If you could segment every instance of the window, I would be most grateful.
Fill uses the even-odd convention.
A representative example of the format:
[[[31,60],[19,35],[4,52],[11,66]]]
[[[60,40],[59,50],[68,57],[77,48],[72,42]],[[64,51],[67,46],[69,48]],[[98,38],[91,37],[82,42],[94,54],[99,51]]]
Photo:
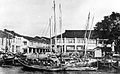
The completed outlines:
[[[27,45],[27,41],[23,41],[24,45]]]
[[[2,46],[4,43],[4,39],[2,37]]]
[[[69,43],[75,43],[75,39],[73,38],[68,38],[66,42]]]
[[[77,43],[84,43],[84,39],[77,39]]]
[[[101,41],[100,39],[99,44],[102,44],[102,40]]]
[[[27,49],[22,49],[25,51],[22,53],[27,53]]]
[[[83,46],[77,46],[77,50],[83,50]]]
[[[32,53],[32,48],[29,48],[29,53]]]
[[[12,52],[14,52],[14,45],[12,45]]]
[[[67,46],[67,50],[74,50],[75,48],[75,46]]]

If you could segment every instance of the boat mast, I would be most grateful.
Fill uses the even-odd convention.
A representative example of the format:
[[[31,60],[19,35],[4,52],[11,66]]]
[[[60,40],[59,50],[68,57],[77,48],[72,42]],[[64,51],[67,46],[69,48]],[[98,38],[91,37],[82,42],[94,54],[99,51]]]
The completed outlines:
[[[89,11],[88,18],[86,26],[85,36],[84,37],[85,49],[84,57],[86,58],[86,52],[88,43],[87,40],[88,42],[87,35],[87,31],[89,27],[89,21],[90,17],[90,13]]]
[[[94,20],[94,16],[93,15],[92,22],[90,29],[92,28]],[[92,30],[91,29],[88,37],[88,39],[90,39],[91,33]]]
[[[52,52],[52,35],[51,26],[51,22],[52,16],[50,19],[49,17],[49,21],[50,33],[50,52]]]
[[[59,18],[60,28],[61,40],[61,51],[63,54],[63,44],[62,31],[62,15],[61,4],[59,4],[59,8],[60,14]]]
[[[90,29],[93,27],[94,17],[93,15],[91,26]],[[88,42],[91,36],[91,31],[93,30],[90,30],[88,38]]]
[[[55,8],[56,4],[55,6],[55,0],[53,1],[54,5],[54,8],[53,6],[54,12],[54,32],[55,38],[55,42],[54,47],[56,51],[57,48],[56,42],[57,40],[57,36],[56,23],[56,15]]]
[[[53,2],[54,4],[54,8],[53,6],[54,12],[54,32],[55,38],[55,42],[54,47],[56,51],[57,48],[57,44],[56,46],[57,38],[57,32],[56,27],[57,29],[56,24],[56,15],[55,8],[56,4],[55,6],[55,0]]]

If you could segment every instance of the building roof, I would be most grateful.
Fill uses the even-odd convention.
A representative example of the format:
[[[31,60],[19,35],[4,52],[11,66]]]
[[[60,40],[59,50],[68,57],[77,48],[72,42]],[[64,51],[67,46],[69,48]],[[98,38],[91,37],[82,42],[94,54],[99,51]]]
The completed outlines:
[[[13,38],[13,36],[12,35],[5,32],[1,30],[0,31],[0,37],[3,38]]]
[[[25,36],[21,36],[24,38],[30,41],[34,41],[34,38],[33,37]]]
[[[15,36],[21,37],[23,36],[19,34],[13,31],[12,31],[5,29],[4,30],[5,32],[10,33]]]
[[[64,38],[66,37],[67,38],[84,38],[86,30],[66,30],[62,35],[63,39]],[[90,38],[94,38],[94,34],[93,36],[94,32],[95,31],[91,30],[91,34]],[[87,30],[87,38],[90,32],[90,30]],[[57,38],[60,38],[61,36],[61,35],[58,35]]]
[[[50,42],[50,38],[44,37],[35,36],[34,38],[41,41],[41,42],[49,44]]]
[[[5,32],[13,35],[14,36],[22,37],[30,41],[38,42],[47,43],[47,44],[50,43],[49,38],[36,36],[34,37],[27,36],[21,35],[13,31],[12,31],[5,29],[4,30]]]

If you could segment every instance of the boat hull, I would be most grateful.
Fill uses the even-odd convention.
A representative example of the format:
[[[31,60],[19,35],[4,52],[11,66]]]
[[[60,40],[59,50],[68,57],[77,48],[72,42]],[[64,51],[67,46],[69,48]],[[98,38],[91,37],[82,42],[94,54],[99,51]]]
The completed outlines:
[[[98,68],[90,67],[67,67],[69,66],[63,67],[65,66],[61,67],[52,67],[48,66],[50,67],[45,66],[35,65],[28,65],[27,62],[22,61],[24,60],[19,60],[19,62],[23,65],[23,69],[26,70],[33,71],[31,70],[44,71],[55,71],[53,72],[58,71],[96,71],[97,69]]]
[[[95,71],[99,68],[89,67],[68,67],[64,70],[69,71]]]
[[[20,61],[22,60],[18,60],[23,66],[24,71],[25,70],[34,71],[32,70],[43,71],[64,71],[66,69],[59,67],[46,67],[48,66],[44,67],[46,66],[33,65],[28,65],[24,62],[22,61],[24,60]]]

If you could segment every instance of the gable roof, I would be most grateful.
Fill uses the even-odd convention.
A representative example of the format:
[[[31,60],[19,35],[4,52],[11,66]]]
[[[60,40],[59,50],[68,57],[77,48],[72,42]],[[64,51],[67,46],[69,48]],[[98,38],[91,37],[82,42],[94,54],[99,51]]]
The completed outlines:
[[[13,38],[13,36],[12,35],[5,32],[1,30],[0,31],[0,37],[3,38]]]
[[[86,30],[66,30],[62,35],[63,38],[66,38],[64,37],[69,38],[84,38]],[[94,38],[94,34],[93,36],[94,33],[94,30],[91,30],[91,34],[90,38]],[[90,30],[87,30],[87,36],[86,34],[87,38],[90,32]],[[57,38],[60,38],[62,36],[58,35]]]
[[[50,42],[50,38],[44,37],[35,36],[34,38],[40,40],[42,42],[49,44]]]
[[[12,31],[5,29],[4,30],[5,32],[14,36],[22,37],[30,41],[38,42],[47,43],[47,44],[50,43],[49,38],[36,36],[34,37],[27,36],[21,35],[13,31]]]
[[[35,41],[35,39],[33,37],[21,35],[13,31],[12,31],[5,29],[3,30],[8,33],[13,35],[14,36],[22,37],[30,41]]]
[[[4,30],[5,32],[10,33],[15,36],[17,36],[21,37],[23,36],[19,34],[13,31],[12,31],[5,29]]]

